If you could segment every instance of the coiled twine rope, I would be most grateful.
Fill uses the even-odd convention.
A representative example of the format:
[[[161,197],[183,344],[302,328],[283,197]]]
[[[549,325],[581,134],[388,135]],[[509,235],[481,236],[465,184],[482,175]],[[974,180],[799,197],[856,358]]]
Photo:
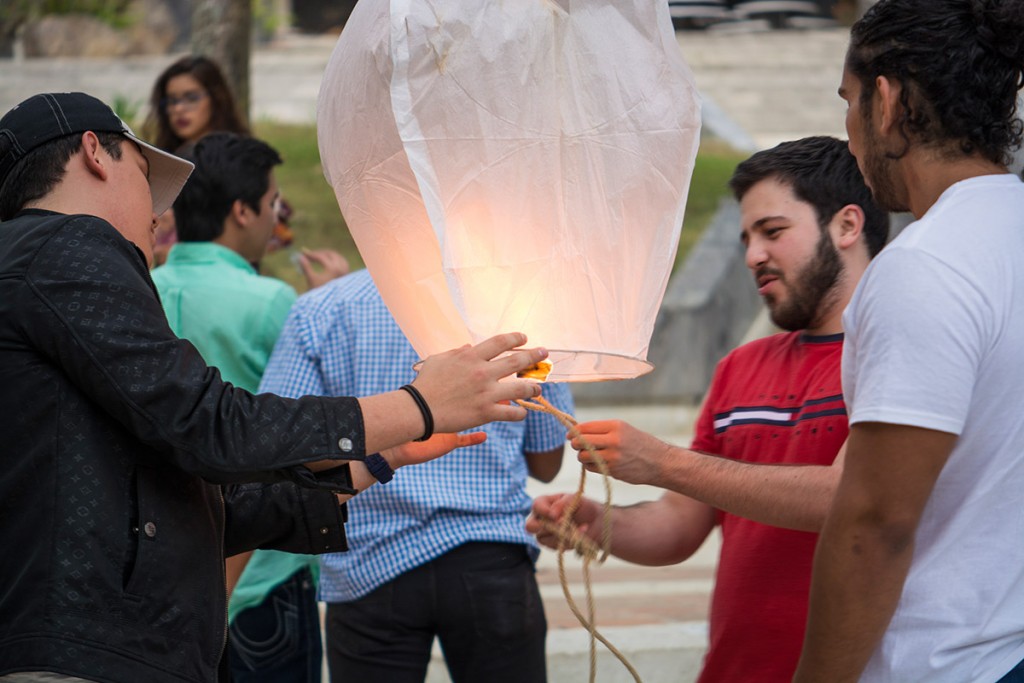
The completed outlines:
[[[639,674],[623,654],[597,630],[595,619],[595,605],[592,590],[590,568],[592,562],[602,563],[608,558],[611,542],[611,483],[606,463],[594,447],[581,436],[576,426],[577,422],[572,416],[557,409],[542,397],[538,396],[531,401],[517,400],[518,404],[528,410],[551,414],[567,429],[569,439],[579,438],[602,477],[605,493],[602,518],[601,540],[600,546],[580,531],[572,520],[583,498],[587,469],[581,466],[580,477],[577,489],[567,506],[558,525],[547,520],[541,521],[544,530],[555,535],[558,540],[557,550],[558,572],[563,594],[570,609],[581,624],[590,634],[590,683],[595,683],[597,667],[596,641],[600,641],[626,668],[637,683],[642,683]],[[586,615],[582,612],[570,592],[566,574],[564,554],[570,547],[581,557],[586,601]]]

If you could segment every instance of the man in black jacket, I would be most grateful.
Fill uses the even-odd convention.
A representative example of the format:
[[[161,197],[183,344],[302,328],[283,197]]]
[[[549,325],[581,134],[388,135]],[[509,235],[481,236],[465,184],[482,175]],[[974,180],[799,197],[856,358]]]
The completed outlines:
[[[106,104],[78,92],[30,97],[0,121],[0,521],[0,681],[41,679],[39,672],[106,683],[206,683],[217,680],[225,638],[224,555],[261,547],[314,554],[345,549],[343,500],[400,466],[420,462],[480,439],[442,434],[420,445],[408,442],[493,421],[522,419],[526,411],[508,401],[538,394],[536,384],[497,381],[544,358],[544,350],[519,351],[497,358],[526,341],[514,333],[428,359],[411,387],[365,399],[307,397],[296,400],[247,393],[223,381],[190,344],[172,335],[148,273],[155,217],[169,206],[191,170],[190,164],[140,142]]]

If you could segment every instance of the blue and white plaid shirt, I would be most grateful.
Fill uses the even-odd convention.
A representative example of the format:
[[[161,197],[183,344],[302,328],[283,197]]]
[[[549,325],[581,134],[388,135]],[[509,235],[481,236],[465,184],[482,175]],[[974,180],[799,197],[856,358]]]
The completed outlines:
[[[535,557],[539,551],[534,540],[523,527],[531,502],[524,489],[528,475],[524,452],[544,452],[565,444],[565,430],[553,417],[531,411],[524,422],[496,422],[483,427],[488,436],[484,444],[459,450],[433,461],[400,470],[389,484],[373,486],[350,500],[346,529],[350,551],[322,556],[321,599],[341,603],[359,598],[400,575],[470,541],[513,542],[530,546]],[[259,391],[294,397],[306,395],[365,396],[393,390],[415,378],[412,366],[420,359],[391,316],[367,271],[360,271],[304,294],[294,305],[263,376]],[[574,406],[567,385],[547,384],[543,396],[562,411],[571,412]]]

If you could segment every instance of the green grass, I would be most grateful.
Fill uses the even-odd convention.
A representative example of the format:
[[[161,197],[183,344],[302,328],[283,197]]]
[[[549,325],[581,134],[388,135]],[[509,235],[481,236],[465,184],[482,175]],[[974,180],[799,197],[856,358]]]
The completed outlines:
[[[363,263],[341,215],[334,195],[323,176],[317,146],[315,128],[311,126],[287,125],[268,122],[256,122],[254,133],[280,151],[285,163],[275,171],[283,195],[293,207],[294,214],[290,223],[296,237],[293,246],[265,257],[263,273],[286,280],[301,292],[305,289],[304,279],[290,261],[291,254],[302,247],[335,249],[345,255],[354,269],[362,267]],[[728,194],[727,182],[735,166],[746,156],[715,140],[705,140],[698,155],[691,184],[676,263],[681,264],[716,212],[720,198]]]
[[[696,159],[694,171],[691,181],[676,260],[676,268],[680,267],[688,254],[710,223],[722,198],[731,194],[728,188],[728,182],[737,164],[748,156],[715,139],[704,139],[702,143]]]
[[[290,224],[294,236],[294,243],[290,248],[270,254],[264,259],[261,270],[265,274],[283,279],[301,292],[306,288],[305,281],[290,259],[291,255],[303,247],[314,248],[332,248],[343,254],[348,260],[353,270],[363,267],[363,263],[340,212],[334,193],[324,178],[319,156],[315,128],[311,125],[289,125],[257,121],[254,125],[254,134],[267,142],[279,151],[285,162],[274,170],[282,195],[294,209]]]

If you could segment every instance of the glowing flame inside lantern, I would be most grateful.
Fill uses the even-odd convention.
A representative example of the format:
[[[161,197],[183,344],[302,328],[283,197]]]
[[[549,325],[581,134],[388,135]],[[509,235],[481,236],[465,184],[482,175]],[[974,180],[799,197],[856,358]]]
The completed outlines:
[[[674,258],[699,132],[699,100],[671,29],[666,5],[645,0],[520,0],[512,4],[498,0],[360,0],[325,71],[318,113],[321,158],[358,247],[388,306],[421,356],[506,331],[524,331],[532,343],[551,349],[552,382],[632,378],[649,370],[647,347]]]

